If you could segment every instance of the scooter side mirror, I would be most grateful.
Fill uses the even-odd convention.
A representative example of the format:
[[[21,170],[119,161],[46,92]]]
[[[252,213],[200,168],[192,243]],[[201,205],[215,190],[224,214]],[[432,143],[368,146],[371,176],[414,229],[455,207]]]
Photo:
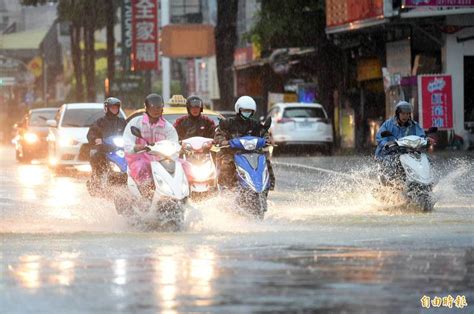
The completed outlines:
[[[431,127],[427,130],[426,134],[428,134],[437,133],[438,129],[437,127]]]
[[[263,127],[266,131],[267,130],[271,127],[272,122],[272,118],[270,116],[266,118],[264,122]]]
[[[393,134],[389,131],[384,131],[381,133],[381,137],[383,138],[393,136]]]
[[[139,138],[143,138],[141,132],[137,127],[133,126],[131,126],[131,133],[135,136]]]

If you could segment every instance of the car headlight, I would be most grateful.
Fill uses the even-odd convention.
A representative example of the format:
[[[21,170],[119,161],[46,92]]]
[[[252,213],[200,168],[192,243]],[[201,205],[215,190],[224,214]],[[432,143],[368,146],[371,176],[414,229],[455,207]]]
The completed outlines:
[[[62,146],[72,146],[78,144],[79,142],[69,137],[61,137],[59,140],[59,145]]]
[[[24,138],[26,142],[31,144],[37,142],[39,140],[38,136],[34,133],[25,133],[24,136]]]

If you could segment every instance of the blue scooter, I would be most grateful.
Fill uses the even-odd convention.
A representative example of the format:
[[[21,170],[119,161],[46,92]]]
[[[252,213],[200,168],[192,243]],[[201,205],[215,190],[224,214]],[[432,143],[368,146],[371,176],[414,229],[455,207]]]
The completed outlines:
[[[123,136],[111,136],[103,139],[103,144],[97,146],[91,149],[91,158],[94,154],[101,153],[105,153],[106,163],[101,175],[99,175],[92,173],[91,177],[86,183],[90,196],[102,196],[101,191],[107,191],[107,187],[114,185],[119,186],[125,186],[127,182],[127,162],[125,157]]]
[[[265,138],[253,136],[244,136],[233,139],[229,141],[229,147],[235,151],[234,156],[234,160],[236,168],[238,183],[238,196],[237,201],[239,206],[244,209],[247,213],[262,221],[267,210],[267,197],[270,185],[270,177],[267,165],[267,158],[263,149],[268,146]],[[262,127],[262,133],[267,131],[271,124],[271,120],[269,118]]]

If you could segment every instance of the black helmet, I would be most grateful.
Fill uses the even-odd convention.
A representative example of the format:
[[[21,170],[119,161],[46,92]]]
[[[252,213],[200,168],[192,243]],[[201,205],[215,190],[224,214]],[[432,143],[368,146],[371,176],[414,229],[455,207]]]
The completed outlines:
[[[145,104],[145,108],[147,109],[151,106],[161,108],[165,107],[164,106],[163,100],[161,96],[155,93],[153,93],[146,96],[144,104]]]
[[[398,117],[401,112],[408,113],[412,113],[413,109],[411,104],[405,101],[399,101],[395,107],[395,115]]]
[[[121,102],[118,98],[112,97],[108,97],[104,102],[104,111],[107,112],[109,111],[109,107],[118,105],[119,107],[121,106]]]
[[[186,101],[186,106],[188,114],[190,114],[190,111],[191,107],[200,107],[200,112],[203,112],[203,102],[201,98],[197,96],[189,96]]]

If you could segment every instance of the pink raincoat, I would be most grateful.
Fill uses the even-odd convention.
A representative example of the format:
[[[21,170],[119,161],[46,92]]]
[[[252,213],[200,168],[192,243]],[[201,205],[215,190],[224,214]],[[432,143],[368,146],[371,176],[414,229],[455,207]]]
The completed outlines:
[[[129,168],[131,176],[139,183],[142,183],[152,178],[150,162],[157,158],[145,152],[137,153],[133,152],[133,146],[136,144],[141,144],[146,145],[146,141],[131,134],[131,126],[135,126],[140,129],[142,136],[150,143],[155,143],[164,140],[178,141],[178,137],[176,131],[173,126],[162,117],[154,124],[150,123],[148,115],[144,113],[144,115],[133,119],[129,122],[124,132],[125,149],[126,153],[125,155]]]

